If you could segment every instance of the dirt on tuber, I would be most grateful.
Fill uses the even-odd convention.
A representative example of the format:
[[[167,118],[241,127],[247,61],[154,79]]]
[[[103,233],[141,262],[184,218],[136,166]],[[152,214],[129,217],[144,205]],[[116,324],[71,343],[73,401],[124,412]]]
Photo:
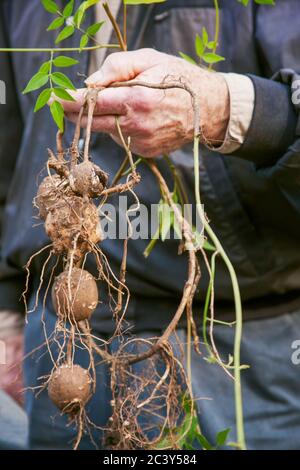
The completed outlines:
[[[91,397],[92,393],[92,378],[87,370],[76,364],[63,364],[53,371],[48,384],[48,394],[53,403],[63,412],[72,415],[76,415],[84,407]]]
[[[70,173],[69,178],[69,183],[72,190],[78,195],[83,196],[87,196],[91,198],[99,197],[105,188],[107,184],[108,180],[108,176],[100,167],[89,161],[84,161],[73,168]]]
[[[49,237],[53,243],[53,249],[55,253],[60,254],[66,253],[74,251],[74,255],[75,259],[79,259],[87,252],[92,251],[93,246],[102,240],[102,232],[98,212],[96,206],[88,200],[75,196],[71,196],[60,200],[50,209],[45,222],[45,229]]]
[[[61,273],[56,279],[52,288],[52,300],[54,308],[58,316],[66,320],[78,322],[78,321],[89,320],[92,314],[96,308],[98,303],[98,290],[96,282],[93,276],[88,271],[74,267],[71,271],[67,270]]]

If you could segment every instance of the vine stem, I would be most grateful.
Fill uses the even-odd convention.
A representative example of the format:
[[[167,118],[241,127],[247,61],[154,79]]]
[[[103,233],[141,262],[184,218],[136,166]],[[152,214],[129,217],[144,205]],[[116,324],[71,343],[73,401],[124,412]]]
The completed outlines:
[[[214,40],[215,44],[213,50],[213,54],[215,54],[217,50],[218,46],[219,37],[220,29],[220,16],[219,5],[218,0],[214,0],[215,14],[215,36]],[[210,70],[212,70],[213,66],[213,64],[210,64],[208,68]]]
[[[125,42],[120,29],[111,11],[108,3],[103,3],[103,5],[102,5],[110,21],[117,36],[119,42],[119,46],[123,51],[127,51],[127,46],[126,42]]]
[[[231,280],[233,290],[235,307],[236,323],[234,345],[234,376],[235,402],[236,418],[237,440],[241,449],[244,450],[246,449],[243,420],[242,390],[241,389],[240,358],[240,349],[242,334],[242,308],[240,292],[237,277],[233,266],[218,238],[209,224],[203,211],[201,202],[200,193],[199,162],[199,149],[200,141],[199,134],[195,134],[194,139],[194,161],[195,183],[195,193],[197,209],[205,230],[213,243],[224,262],[228,270]]]
[[[210,226],[206,219],[205,214],[203,214],[204,228],[211,239],[227,267],[231,280],[233,290],[235,307],[236,321],[234,348],[234,378],[236,419],[237,437],[238,442],[242,450],[246,449],[243,421],[243,414],[242,395],[240,371],[240,350],[242,335],[242,308],[240,292],[237,277],[233,266],[216,235]],[[201,204],[200,195],[199,168],[199,137],[195,135],[194,140],[194,154],[195,176],[195,182],[197,182],[198,190],[195,186],[196,194],[196,200],[198,195],[198,199],[200,203],[199,210],[203,212]],[[215,43],[213,51],[214,55],[216,53],[218,46],[220,27],[220,12],[218,0],[214,0],[215,14]],[[212,70],[213,64],[210,64],[208,69]]]
[[[48,52],[52,53],[61,52],[76,52],[93,51],[98,49],[107,48],[114,48],[118,49],[120,48],[119,44],[100,44],[98,45],[85,47],[85,48],[76,47],[56,48],[0,48],[0,52],[23,52],[21,53],[28,52]]]

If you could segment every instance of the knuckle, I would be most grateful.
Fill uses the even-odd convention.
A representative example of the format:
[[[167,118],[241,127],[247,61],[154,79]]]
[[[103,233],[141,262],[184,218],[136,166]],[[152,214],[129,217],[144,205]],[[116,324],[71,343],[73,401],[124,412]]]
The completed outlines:
[[[135,109],[145,112],[149,112],[152,110],[153,104],[153,97],[151,91],[153,91],[146,88],[140,87],[136,91],[134,98],[134,102],[133,104]]]
[[[114,72],[118,71],[120,65],[119,65],[122,60],[121,54],[123,54],[120,52],[116,52],[111,54],[105,59],[103,66],[103,67],[108,69]]]

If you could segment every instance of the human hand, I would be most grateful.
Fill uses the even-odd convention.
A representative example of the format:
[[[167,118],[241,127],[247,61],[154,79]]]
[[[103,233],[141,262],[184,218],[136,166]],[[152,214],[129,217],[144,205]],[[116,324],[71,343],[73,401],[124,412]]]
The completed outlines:
[[[193,140],[194,125],[192,104],[190,95],[184,90],[180,89],[162,90],[137,86],[129,87],[107,88],[99,93],[94,115],[92,131],[109,133],[115,141],[120,143],[115,121],[115,115],[120,116],[120,123],[124,137],[131,137],[131,148],[133,152],[148,157],[154,157],[174,150]],[[100,70],[89,77],[86,81],[87,86],[101,86],[106,87],[115,82],[133,80],[133,79],[149,83],[180,82],[189,86],[193,91],[199,101],[201,118],[200,123],[203,139],[206,143],[217,146],[224,141],[229,119],[229,92],[225,81],[222,75],[202,69],[182,59],[150,49],[141,49],[133,52],[122,52],[111,54],[106,60]],[[62,101],[67,117],[71,122],[76,122],[79,110],[84,98],[85,89],[81,89],[72,94],[76,102]],[[86,128],[87,118],[83,115],[82,126]]]
[[[2,389],[19,403],[22,404],[23,400],[22,394],[23,388],[23,375],[22,371],[23,351],[23,334],[21,333],[9,336],[0,340],[4,346],[5,356],[3,361],[5,364],[0,363],[0,389]]]
[[[23,341],[24,317],[21,313],[10,310],[0,310],[0,389],[2,389],[20,403],[24,400],[22,396],[23,384],[22,364],[23,360]]]

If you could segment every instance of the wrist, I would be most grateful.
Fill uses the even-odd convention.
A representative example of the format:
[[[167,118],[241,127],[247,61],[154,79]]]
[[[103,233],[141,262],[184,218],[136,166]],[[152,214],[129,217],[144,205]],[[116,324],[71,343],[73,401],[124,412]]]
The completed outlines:
[[[200,89],[200,115],[201,137],[202,142],[210,146],[216,146],[220,145],[224,142],[230,118],[230,99],[229,90],[226,81],[222,75],[218,73],[204,71],[205,75],[201,80],[204,85]]]

